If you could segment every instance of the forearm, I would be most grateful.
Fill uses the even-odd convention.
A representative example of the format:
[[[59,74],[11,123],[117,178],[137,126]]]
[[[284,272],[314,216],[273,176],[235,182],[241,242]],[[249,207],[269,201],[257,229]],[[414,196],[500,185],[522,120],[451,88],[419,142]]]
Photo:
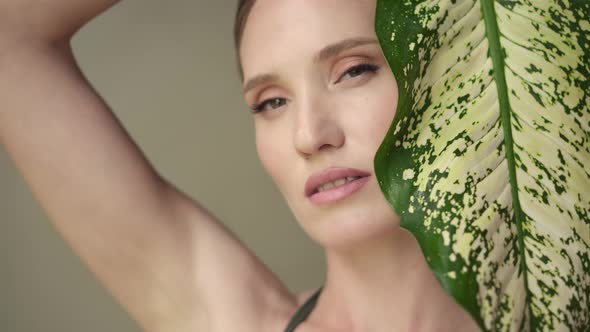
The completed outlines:
[[[163,320],[157,311],[164,304],[149,305],[163,300],[157,297],[167,280],[153,271],[156,266],[163,270],[174,271],[170,266],[179,266],[172,257],[182,257],[187,242],[179,240],[179,234],[190,234],[183,222],[175,219],[169,204],[170,188],[152,168],[104,102],[84,79],[67,48],[37,47],[6,51],[0,62],[0,140],[37,199],[59,232],[74,250],[138,321],[151,327]],[[173,275],[189,275],[184,271]],[[173,280],[179,284],[185,280]]]
[[[91,203],[93,208],[80,206],[79,213],[105,210],[112,211],[115,206],[103,207],[100,202],[125,202],[114,198],[112,194],[131,195],[131,190],[154,191],[159,188],[145,188],[150,184],[155,187],[157,176],[104,102],[86,81],[76,65],[68,48],[36,47],[8,50],[0,61],[0,141],[5,147],[37,197],[50,213],[61,211],[76,213],[68,204],[74,203],[83,204]],[[136,189],[130,188],[129,184],[133,176],[137,176]],[[81,216],[66,216],[58,215],[59,219],[70,219]],[[145,176],[152,176],[154,180],[146,182]],[[122,188],[112,188],[120,184]]]
[[[39,0],[2,0],[0,4],[0,39],[4,42],[31,43],[41,43],[45,44],[56,43],[67,43],[76,31],[93,18],[121,0],[53,0],[49,1]]]

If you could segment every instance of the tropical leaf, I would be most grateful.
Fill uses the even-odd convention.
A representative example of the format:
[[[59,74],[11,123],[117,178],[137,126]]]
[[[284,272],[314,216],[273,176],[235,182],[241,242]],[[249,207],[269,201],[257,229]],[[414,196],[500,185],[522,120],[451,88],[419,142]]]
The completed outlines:
[[[590,325],[590,167],[590,117],[590,1],[580,0],[460,0],[378,0],[376,28],[383,51],[398,82],[399,96],[396,115],[389,131],[375,158],[375,167],[383,193],[401,217],[401,225],[416,236],[430,267],[447,292],[473,316],[484,331],[589,331]]]

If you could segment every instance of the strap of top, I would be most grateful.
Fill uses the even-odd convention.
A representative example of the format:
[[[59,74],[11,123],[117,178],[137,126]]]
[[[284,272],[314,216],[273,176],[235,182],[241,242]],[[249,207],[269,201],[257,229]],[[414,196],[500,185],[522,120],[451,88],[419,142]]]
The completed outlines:
[[[293,332],[298,325],[307,319],[307,318],[314,308],[316,304],[318,298],[323,288],[319,288],[314,295],[311,296],[298,310],[294,315],[284,332]]]

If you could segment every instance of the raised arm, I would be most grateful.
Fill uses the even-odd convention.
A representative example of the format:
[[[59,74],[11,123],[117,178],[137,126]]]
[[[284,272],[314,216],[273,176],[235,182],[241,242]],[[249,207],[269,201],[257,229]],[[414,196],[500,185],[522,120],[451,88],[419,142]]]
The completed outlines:
[[[78,69],[69,46],[70,37],[88,20],[115,4],[118,0],[5,0],[0,3],[0,140],[58,231],[98,278],[138,323],[147,331],[227,331],[231,323],[252,326],[267,321],[268,310],[291,295],[269,270],[227,230],[193,200],[182,194],[156,173],[104,102],[95,92]],[[225,321],[224,314],[232,315],[231,321]]]

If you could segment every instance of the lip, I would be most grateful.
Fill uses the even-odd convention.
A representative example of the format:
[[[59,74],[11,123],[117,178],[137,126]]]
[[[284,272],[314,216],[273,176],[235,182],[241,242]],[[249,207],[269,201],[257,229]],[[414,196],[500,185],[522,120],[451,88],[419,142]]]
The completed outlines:
[[[333,202],[334,201],[345,197],[360,189],[369,179],[370,173],[356,169],[348,168],[340,168],[333,167],[324,170],[309,177],[307,181],[306,181],[304,194],[314,203],[320,204]],[[315,192],[315,189],[322,185],[346,177],[361,177],[361,178],[343,185],[320,192]]]

